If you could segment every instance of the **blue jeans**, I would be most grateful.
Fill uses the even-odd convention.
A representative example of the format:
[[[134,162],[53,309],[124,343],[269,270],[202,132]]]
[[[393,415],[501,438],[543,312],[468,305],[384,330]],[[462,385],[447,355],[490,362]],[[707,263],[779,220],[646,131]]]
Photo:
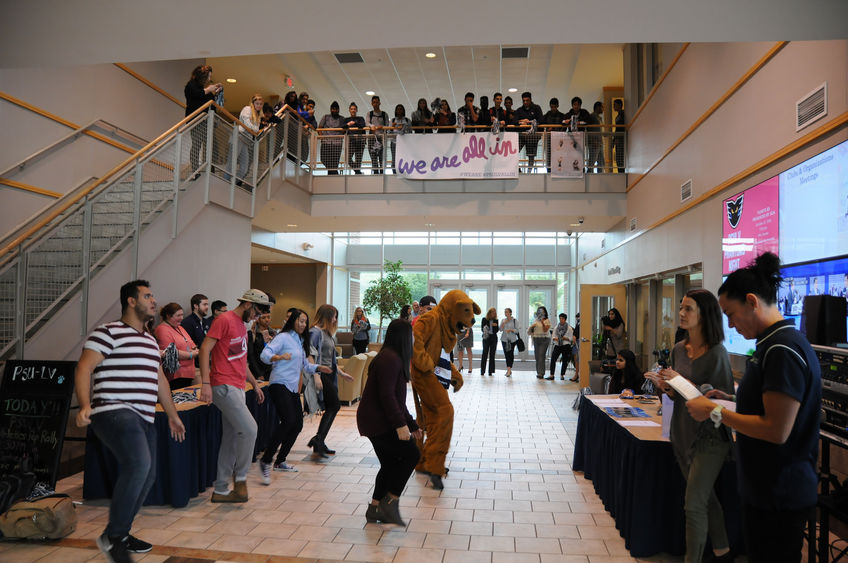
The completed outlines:
[[[154,424],[148,423],[128,407],[96,414],[91,417],[91,429],[102,443],[115,457],[118,463],[118,478],[113,489],[108,523],[104,533],[111,537],[126,537],[130,532],[134,518],[141,507],[153,484],[156,476],[156,432]]]

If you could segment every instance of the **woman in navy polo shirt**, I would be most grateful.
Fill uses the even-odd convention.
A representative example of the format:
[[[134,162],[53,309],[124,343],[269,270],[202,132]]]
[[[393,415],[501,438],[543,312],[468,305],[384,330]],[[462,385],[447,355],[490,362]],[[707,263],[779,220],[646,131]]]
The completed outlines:
[[[738,471],[747,549],[750,562],[799,562],[801,558],[803,528],[817,501],[817,481],[816,464],[818,452],[821,381],[818,361],[810,345],[790,320],[785,320],[777,308],[777,293],[781,281],[779,257],[766,252],[748,266],[731,274],[719,289],[719,304],[727,317],[729,326],[735,328],[744,338],[757,338],[756,350],[748,361],[745,374],[736,393],[736,413],[725,409],[703,396],[687,402],[689,413],[698,421],[711,419],[716,426],[724,424],[737,431]],[[707,393],[709,397],[730,399],[734,396],[714,390]]]

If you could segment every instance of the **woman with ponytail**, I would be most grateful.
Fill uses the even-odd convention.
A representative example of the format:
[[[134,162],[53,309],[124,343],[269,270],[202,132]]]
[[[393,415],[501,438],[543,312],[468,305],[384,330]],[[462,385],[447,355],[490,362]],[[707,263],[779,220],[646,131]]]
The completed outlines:
[[[816,506],[818,479],[816,469],[822,389],[819,364],[816,355],[803,335],[795,329],[792,321],[784,319],[777,306],[778,289],[782,280],[778,256],[766,252],[748,266],[732,273],[719,288],[719,303],[730,325],[746,338],[757,338],[756,348],[748,363],[736,395],[714,390],[685,403],[692,417],[699,421],[710,420],[717,427],[723,425],[736,430],[737,465],[746,546],[750,562],[797,562],[801,560],[804,526]],[[736,412],[713,402],[709,398],[736,400]]]

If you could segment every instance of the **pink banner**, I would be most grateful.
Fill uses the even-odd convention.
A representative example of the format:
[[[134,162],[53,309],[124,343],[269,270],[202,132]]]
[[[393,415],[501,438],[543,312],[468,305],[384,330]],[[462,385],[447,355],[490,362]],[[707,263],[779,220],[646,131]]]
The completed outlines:
[[[775,176],[741,193],[724,200],[722,204],[723,220],[723,237],[722,241],[723,263],[723,274],[728,274],[746,265],[758,255],[766,251],[771,251],[777,254],[779,250],[779,177]]]

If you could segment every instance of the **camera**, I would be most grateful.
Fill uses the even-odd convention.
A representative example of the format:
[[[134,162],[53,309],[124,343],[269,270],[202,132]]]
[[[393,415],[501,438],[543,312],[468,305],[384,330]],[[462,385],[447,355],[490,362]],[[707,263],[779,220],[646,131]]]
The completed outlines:
[[[653,351],[653,355],[657,357],[656,362],[660,369],[665,369],[669,367],[670,351],[669,349],[659,349]]]

